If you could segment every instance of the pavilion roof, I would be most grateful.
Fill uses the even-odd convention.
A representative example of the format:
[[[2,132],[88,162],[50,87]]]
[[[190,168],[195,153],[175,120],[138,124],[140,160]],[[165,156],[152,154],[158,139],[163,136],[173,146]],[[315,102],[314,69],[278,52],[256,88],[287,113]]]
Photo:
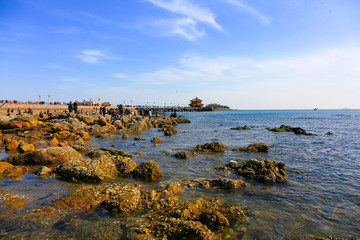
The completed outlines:
[[[189,101],[194,102],[196,101],[197,102],[202,102],[202,100],[196,97],[197,98],[195,98]]]

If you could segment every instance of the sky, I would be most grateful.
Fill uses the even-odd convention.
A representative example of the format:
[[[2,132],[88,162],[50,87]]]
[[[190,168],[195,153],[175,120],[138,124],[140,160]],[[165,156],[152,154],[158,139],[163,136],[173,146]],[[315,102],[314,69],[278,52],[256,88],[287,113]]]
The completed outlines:
[[[0,99],[14,99],[28,101],[57,101],[61,102],[90,100],[111,101],[116,104],[151,105],[170,105],[187,106],[191,98],[198,97],[206,104],[215,103],[229,106],[234,109],[311,109],[316,107],[321,109],[360,108],[360,1],[356,0],[117,0],[86,0],[0,0]]]

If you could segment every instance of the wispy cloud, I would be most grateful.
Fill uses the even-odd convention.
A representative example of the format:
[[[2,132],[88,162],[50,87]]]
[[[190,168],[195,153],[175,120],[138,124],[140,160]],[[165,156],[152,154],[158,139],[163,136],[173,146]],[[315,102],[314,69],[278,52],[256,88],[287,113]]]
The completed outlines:
[[[66,78],[62,78],[61,81],[66,83],[77,84],[85,86],[90,86],[88,87],[95,86],[93,83],[89,82],[87,82],[79,78],[71,77],[64,77]]]
[[[129,77],[127,75],[120,73],[115,73],[114,76],[116,78],[123,79]]]
[[[200,38],[204,36],[205,31],[198,25],[203,24],[209,26],[218,30],[223,31],[222,27],[216,22],[214,14],[212,13],[210,9],[200,7],[194,4],[189,0],[146,0],[149,2],[158,7],[165,9],[182,17],[178,17],[171,19],[161,20],[155,21],[155,24],[162,27],[163,29],[167,30],[166,34],[179,35],[183,37],[188,40],[193,41]]]
[[[96,63],[100,61],[100,59],[106,57],[106,55],[100,50],[93,49],[89,50],[83,50],[82,49],[81,54],[76,55],[77,58],[84,62],[91,63]]]
[[[224,1],[229,3],[246,11],[251,14],[257,18],[264,24],[269,24],[270,22],[269,18],[268,18],[257,11],[253,8],[239,1],[235,0],[224,0]]]

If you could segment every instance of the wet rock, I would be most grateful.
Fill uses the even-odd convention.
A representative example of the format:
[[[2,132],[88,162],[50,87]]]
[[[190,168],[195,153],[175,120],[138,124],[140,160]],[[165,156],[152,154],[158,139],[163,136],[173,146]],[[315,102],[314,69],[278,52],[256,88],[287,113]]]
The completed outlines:
[[[275,132],[294,132],[295,134],[310,135],[314,135],[311,133],[307,133],[306,130],[303,129],[299,127],[294,128],[294,127],[289,126],[285,125],[282,125],[278,128],[266,128],[267,130]]]
[[[71,160],[81,160],[82,158],[81,154],[71,147],[67,146],[68,147],[50,147],[41,149],[37,149],[34,151],[29,152],[17,155],[18,156],[11,156],[3,160],[10,163],[20,165],[58,165]]]
[[[116,166],[114,162],[111,158],[104,156],[94,159],[71,160],[64,163],[56,167],[53,172],[62,178],[68,181],[74,181],[95,182],[99,182],[109,180],[117,177],[118,173]]]
[[[111,154],[112,155],[120,156],[124,157],[128,157],[131,158],[135,156],[135,155],[130,153],[126,153],[125,151],[117,149],[111,148],[100,148],[101,151],[105,151]]]
[[[280,162],[278,163],[273,160],[265,159],[267,160],[260,161],[256,159],[249,159],[242,163],[238,169],[237,173],[245,178],[254,179],[259,182],[266,183],[282,183],[286,182],[286,168],[285,164]]]
[[[113,160],[119,173],[119,175],[123,176],[126,175],[130,174],[136,167],[137,165],[135,162],[128,157],[123,157],[119,156]]]
[[[3,201],[3,204],[9,208],[10,209],[15,209],[23,206],[28,202],[24,198],[4,191],[0,191],[0,199],[4,200]]]
[[[226,178],[204,179],[206,178],[188,178],[188,179],[180,181],[179,183],[183,186],[188,188],[201,187],[207,189],[215,188],[218,189],[224,189],[229,190],[241,188],[248,186],[248,184],[241,180],[237,180]]]
[[[177,133],[177,131],[176,127],[172,126],[168,127],[164,132],[164,135],[167,136],[171,136]]]
[[[93,125],[92,125],[89,130],[92,135],[98,135],[105,134],[106,132],[105,128],[104,128],[97,124]]]
[[[162,139],[158,137],[155,137],[151,139],[151,142],[154,143],[159,143],[164,141]]]
[[[230,128],[232,130],[249,130],[250,128],[246,125],[242,126],[241,126]]]
[[[174,157],[175,156],[177,158],[182,159],[186,159],[190,157],[190,154],[188,152],[184,151],[182,151],[175,153]]]
[[[191,121],[190,120],[185,118],[181,116],[180,116],[176,118],[176,122],[179,123],[191,123]]]
[[[9,151],[16,151],[19,145],[19,142],[15,140],[10,139],[10,140],[5,141],[6,146],[5,147],[6,150]]]
[[[122,134],[124,135],[120,138],[125,139],[131,138],[130,137],[130,136],[126,134]]]
[[[267,144],[263,142],[259,143],[254,143],[247,146],[249,147],[244,147],[233,149],[233,151],[237,152],[241,151],[252,152],[268,152],[269,150],[269,148]]]
[[[140,137],[136,137],[133,139],[137,141],[142,140],[147,140],[145,139]]]
[[[15,166],[11,164],[6,162],[0,161],[0,179],[5,178],[9,178],[13,179],[18,177],[28,172],[28,167],[22,166]]]
[[[155,181],[161,178],[162,177],[162,173],[157,163],[151,160],[149,160],[139,164],[135,169],[132,174],[134,178],[141,179],[147,181]]]
[[[83,122],[88,125],[92,125],[94,121],[90,116],[86,115],[77,115],[77,119]]]
[[[44,206],[34,210],[25,216],[26,219],[35,219],[44,218],[50,216],[52,216],[58,213],[58,212],[54,207],[48,206]]]
[[[55,137],[49,141],[48,144],[50,146],[57,146],[59,142]]]
[[[333,133],[331,132],[327,132],[326,135],[333,135]]]
[[[213,142],[200,145],[199,143],[195,148],[190,149],[193,151],[197,151],[212,152],[224,152],[226,148],[226,146],[220,142],[216,141],[213,141]]]
[[[35,170],[34,174],[38,176],[46,176],[50,174],[52,170],[52,169],[45,166],[43,166]]]
[[[18,147],[18,151],[21,153],[30,152],[35,150],[35,148],[33,144],[23,144]]]
[[[323,236],[309,235],[305,237],[304,240],[360,240],[357,238],[351,238],[353,237],[347,238],[332,236],[325,236],[325,237]]]

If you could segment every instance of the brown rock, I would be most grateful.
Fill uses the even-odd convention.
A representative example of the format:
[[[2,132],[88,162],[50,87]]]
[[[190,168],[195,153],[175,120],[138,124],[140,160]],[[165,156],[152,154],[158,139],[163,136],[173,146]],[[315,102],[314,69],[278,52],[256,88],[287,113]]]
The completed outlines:
[[[5,142],[6,145],[5,149],[8,151],[16,151],[17,147],[18,149],[19,143],[19,142],[15,140],[9,140]]]
[[[64,147],[51,147],[34,150],[36,151],[27,152],[16,156],[12,156],[3,160],[10,163],[15,164],[24,165],[28,164],[33,165],[57,165],[61,164],[70,160],[81,160],[82,158],[81,154],[74,149],[68,146]]]
[[[155,181],[161,178],[162,177],[162,173],[157,163],[151,160],[150,160],[143,162],[138,165],[133,172],[133,177],[135,178],[142,179],[146,181]]]
[[[151,139],[151,142],[155,143],[159,143],[164,141],[162,139],[158,137],[155,137]]]
[[[130,136],[126,134],[123,134],[122,139],[126,139],[130,138]]]
[[[182,159],[186,159],[190,157],[191,156],[188,152],[184,151],[182,151],[175,153],[174,157],[175,156],[177,158]]]
[[[132,160],[128,157],[124,157],[118,156],[118,157],[114,159],[114,162],[119,173],[119,174],[123,176],[129,174],[136,168],[137,164]]]
[[[47,144],[47,142],[45,141],[40,141],[39,144],[39,146],[43,146]]]
[[[213,142],[200,145],[200,144],[196,146],[197,147],[190,149],[193,151],[197,151],[214,152],[224,152],[226,148],[226,146],[220,142],[216,141],[213,141]]]
[[[58,212],[54,207],[48,206],[44,206],[42,207],[41,207],[32,211],[32,212],[25,216],[26,219],[35,219],[42,218],[54,215],[58,213]]]
[[[28,202],[25,199],[19,196],[14,195],[9,193],[4,192],[0,192],[0,196],[4,199],[4,205],[8,207],[9,209],[13,209],[18,208],[26,204]]]
[[[177,133],[177,131],[176,127],[172,126],[168,127],[164,132],[164,135],[167,136],[171,136]]]
[[[25,145],[21,145],[18,147],[18,151],[21,153],[23,153],[33,151],[35,150],[35,148],[33,144],[23,144]]]
[[[237,152],[241,151],[254,152],[268,152],[269,150],[269,148],[267,144],[263,142],[259,143],[254,143],[247,146],[249,147],[245,147],[233,149],[233,151]]]
[[[49,141],[48,144],[50,146],[57,146],[59,142],[58,141],[55,137]]]

